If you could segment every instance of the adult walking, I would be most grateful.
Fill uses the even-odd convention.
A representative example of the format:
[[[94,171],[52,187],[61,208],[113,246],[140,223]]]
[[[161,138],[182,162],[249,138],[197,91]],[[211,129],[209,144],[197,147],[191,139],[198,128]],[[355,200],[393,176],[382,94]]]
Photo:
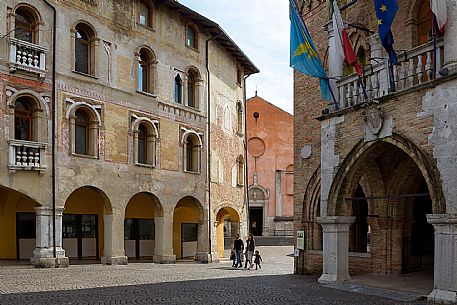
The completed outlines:
[[[251,233],[249,233],[248,238],[246,242],[246,251],[245,264],[244,268],[247,268],[249,261],[249,268],[247,269],[251,269],[253,265],[253,260],[252,260],[255,248],[255,244],[253,234]]]
[[[239,234],[236,234],[234,243],[235,257],[236,255],[235,260],[236,260],[234,266],[237,267],[241,268],[242,267],[241,256],[242,253],[244,248],[244,244],[242,239],[240,239]]]

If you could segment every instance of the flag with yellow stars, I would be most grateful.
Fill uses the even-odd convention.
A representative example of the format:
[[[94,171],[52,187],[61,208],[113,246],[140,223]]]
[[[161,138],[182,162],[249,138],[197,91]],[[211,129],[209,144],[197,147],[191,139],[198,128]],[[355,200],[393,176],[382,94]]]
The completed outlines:
[[[320,58],[308,32],[304,24],[298,15],[298,14],[293,3],[290,3],[291,11],[291,22],[290,45],[290,67],[291,67],[303,73],[320,79],[320,87],[322,96],[326,101],[331,101],[331,96],[328,79]]]
[[[377,20],[378,27],[379,31],[379,35],[381,43],[386,50],[389,56],[390,60],[394,65],[397,64],[397,56],[393,48],[394,40],[391,30],[392,23],[399,8],[398,4],[396,0],[374,0],[375,9]]]

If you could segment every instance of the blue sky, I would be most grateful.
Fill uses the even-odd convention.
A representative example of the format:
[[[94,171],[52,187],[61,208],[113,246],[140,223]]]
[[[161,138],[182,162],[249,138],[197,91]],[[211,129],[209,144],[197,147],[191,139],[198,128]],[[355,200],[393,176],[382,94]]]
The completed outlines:
[[[289,30],[290,24],[288,16],[288,1],[283,0],[184,0],[178,1],[220,25],[254,63],[259,68],[260,73],[247,78],[247,98],[254,96],[257,87],[259,96],[273,104],[291,113],[293,112],[293,85],[292,70],[289,66]]]

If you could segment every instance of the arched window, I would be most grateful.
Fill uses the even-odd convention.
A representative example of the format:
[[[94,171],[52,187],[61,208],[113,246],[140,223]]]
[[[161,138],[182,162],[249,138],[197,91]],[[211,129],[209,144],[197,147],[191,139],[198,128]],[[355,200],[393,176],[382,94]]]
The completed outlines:
[[[37,43],[36,34],[36,29],[37,21],[35,17],[29,12],[29,10],[24,7],[19,7],[15,12],[15,38],[32,43]]]
[[[240,155],[237,159],[237,185],[240,186],[244,185],[244,160],[243,156]]]
[[[194,135],[189,135],[185,138],[184,145],[184,169],[186,172],[199,173],[200,171],[200,146],[198,136]]]
[[[182,80],[179,74],[175,77],[174,82],[174,92],[175,102],[181,104],[182,104]]]
[[[147,1],[139,1],[138,4],[138,23],[143,26],[151,27],[152,29],[153,25],[153,14],[154,10],[150,3]]]
[[[95,34],[91,28],[87,24],[79,23],[75,28],[75,52],[74,50],[75,58],[75,71],[90,75],[95,75]]]
[[[148,133],[146,127],[142,124],[140,124],[138,132],[138,163],[145,164],[147,163],[148,149],[147,143]]]
[[[188,74],[187,83],[187,105],[190,107],[196,107],[197,94],[196,93],[197,89],[196,80],[196,76],[195,74],[191,69]]]
[[[19,98],[15,104],[15,140],[33,141],[33,137],[32,126],[33,111],[31,103],[24,98]]]
[[[191,48],[198,49],[198,41],[197,32],[193,26],[189,25],[187,25],[186,30],[186,45]]]
[[[243,103],[239,102],[237,104],[237,132],[242,133],[243,133],[243,109],[242,104]]]
[[[148,55],[144,50],[140,50],[140,59],[138,67],[138,89],[143,92],[149,92],[149,91],[150,72],[149,74],[150,69],[149,64],[150,66],[150,60]]]
[[[87,114],[87,112],[81,109],[77,109],[75,113],[75,134],[74,138],[75,142],[75,153],[82,155],[89,155],[90,140],[89,131],[89,123],[90,125],[89,117]]]

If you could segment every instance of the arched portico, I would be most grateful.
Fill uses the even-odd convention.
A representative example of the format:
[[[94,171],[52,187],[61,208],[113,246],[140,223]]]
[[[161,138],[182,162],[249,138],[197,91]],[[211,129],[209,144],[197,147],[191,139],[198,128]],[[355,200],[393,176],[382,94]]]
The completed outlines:
[[[177,259],[194,259],[204,262],[208,262],[208,228],[205,219],[205,215],[203,207],[200,202],[195,197],[188,196],[181,199],[175,207],[173,217],[173,251]]]
[[[230,207],[223,207],[219,209],[216,215],[216,251],[220,258],[225,257],[224,252],[225,246],[225,238],[226,236],[230,238],[230,242],[233,242],[236,234],[240,234],[240,217],[238,212],[234,208]],[[229,235],[226,233],[229,232]]]
[[[106,222],[105,216],[112,214],[111,204],[108,198],[102,190],[92,186],[83,186],[73,191],[66,201],[64,209],[62,230],[63,246],[68,257],[75,260],[99,260],[106,252],[105,248],[110,248],[107,246],[113,242],[110,239],[112,229]]]
[[[364,268],[359,268],[358,273],[362,270],[368,273],[379,273],[383,274],[406,273],[425,270],[433,268],[433,228],[426,220],[426,214],[445,212],[444,203],[438,172],[428,156],[412,143],[398,134],[388,138],[367,143],[362,142],[356,145],[342,163],[332,183],[328,200],[328,206],[323,208],[327,215],[317,219],[323,227],[324,243],[324,270],[320,282],[348,280],[349,276],[348,262],[351,260],[360,265],[356,257],[348,256],[348,251],[367,253],[371,263]]]
[[[14,190],[0,186],[0,259],[22,260],[31,259],[35,248],[36,240],[36,219],[35,208],[40,206],[39,203],[23,194]]]
[[[125,210],[124,231],[124,237],[125,255],[130,259],[152,259],[155,252],[155,235],[156,231],[155,226],[156,225],[155,218],[163,216],[163,211],[159,199],[151,193],[143,192],[135,195],[130,199]]]

